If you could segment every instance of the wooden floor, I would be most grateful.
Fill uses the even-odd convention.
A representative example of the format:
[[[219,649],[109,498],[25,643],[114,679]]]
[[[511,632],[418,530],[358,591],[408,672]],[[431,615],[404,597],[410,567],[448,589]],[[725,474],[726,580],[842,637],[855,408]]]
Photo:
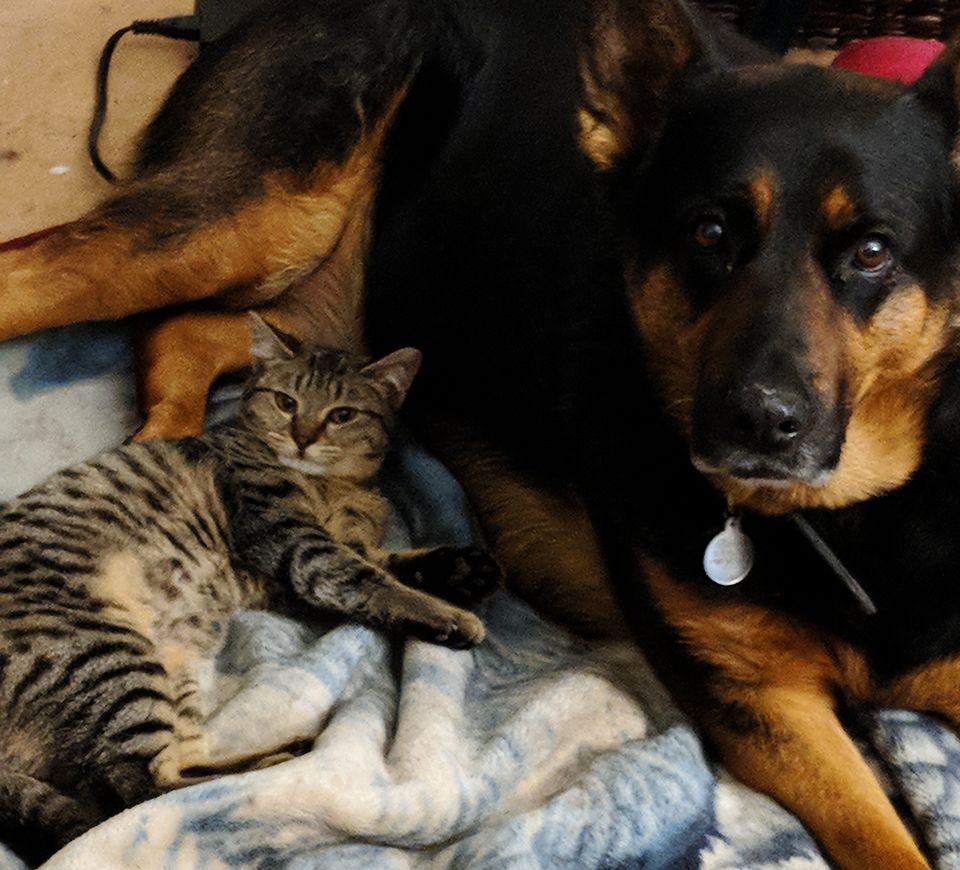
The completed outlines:
[[[92,107],[96,65],[102,45],[114,31],[136,19],[186,14],[193,11],[193,0],[0,0],[0,242],[78,216],[111,188],[95,174],[86,155],[86,136]],[[102,153],[115,172],[125,165],[135,136],[196,50],[191,45],[148,36],[126,35],[116,51],[110,79],[110,102]]]

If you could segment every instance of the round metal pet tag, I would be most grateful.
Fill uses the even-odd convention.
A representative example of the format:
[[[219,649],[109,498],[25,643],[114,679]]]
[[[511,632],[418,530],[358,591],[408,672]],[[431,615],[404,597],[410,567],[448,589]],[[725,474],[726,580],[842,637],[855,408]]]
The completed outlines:
[[[746,578],[753,566],[754,558],[754,550],[751,540],[741,531],[739,520],[735,517],[731,517],[726,520],[725,528],[709,542],[704,553],[703,564],[705,572],[709,579],[718,585],[727,586],[736,585]]]

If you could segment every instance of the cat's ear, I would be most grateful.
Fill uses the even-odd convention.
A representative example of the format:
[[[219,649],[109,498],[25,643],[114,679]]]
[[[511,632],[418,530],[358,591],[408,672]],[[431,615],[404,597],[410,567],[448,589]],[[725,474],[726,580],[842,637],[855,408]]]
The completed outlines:
[[[411,348],[404,348],[394,352],[362,369],[363,374],[375,380],[387,388],[391,406],[395,411],[401,406],[421,364],[422,356],[421,351]]]
[[[250,349],[253,357],[259,361],[267,361],[293,358],[300,349],[300,343],[291,336],[273,328],[256,312],[251,311],[249,315],[249,326],[251,338],[251,344]]]

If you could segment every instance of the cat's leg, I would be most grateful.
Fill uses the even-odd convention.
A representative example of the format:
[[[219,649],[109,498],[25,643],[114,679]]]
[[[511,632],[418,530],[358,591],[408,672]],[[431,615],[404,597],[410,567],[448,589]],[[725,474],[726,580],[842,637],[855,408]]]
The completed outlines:
[[[312,514],[287,503],[268,505],[258,495],[259,486],[244,477],[241,468],[232,476],[224,476],[220,481],[224,502],[231,508],[230,523],[236,558],[245,568],[288,584],[300,600],[323,610],[356,618],[369,624],[403,632],[456,648],[470,647],[480,642],[485,634],[481,621],[472,613],[400,582],[385,570],[332,538],[320,527]]]
[[[410,587],[398,581],[377,566],[367,564],[358,566],[356,577],[365,600],[354,614],[369,623],[457,649],[465,649],[480,643],[486,635],[483,623],[475,615],[436,596]],[[319,575],[305,598],[322,607],[329,606],[323,603],[330,598],[323,577]]]
[[[503,575],[495,560],[485,551],[477,547],[440,546],[431,548],[384,553],[382,563],[389,572],[404,584],[464,607],[473,607],[496,591],[502,585]]]
[[[354,617],[365,623],[457,649],[469,648],[481,642],[485,635],[483,624],[475,615],[435,594],[405,584],[379,565],[358,555],[347,547],[326,538],[324,544],[311,536],[292,548],[289,555],[292,586],[299,599],[322,610]],[[452,560],[444,553],[440,561],[449,569]]]
[[[253,729],[244,729],[241,743],[233,742],[226,750],[212,737],[217,728],[216,715],[211,716],[213,706],[215,682],[215,658],[210,650],[201,651],[169,645],[160,651],[169,674],[174,715],[173,734],[168,744],[153,760],[150,769],[156,788],[163,790],[184,787],[226,774],[262,768],[292,758],[293,754],[283,751],[293,744],[312,739],[313,735],[291,739],[282,729],[275,733],[261,733]]]

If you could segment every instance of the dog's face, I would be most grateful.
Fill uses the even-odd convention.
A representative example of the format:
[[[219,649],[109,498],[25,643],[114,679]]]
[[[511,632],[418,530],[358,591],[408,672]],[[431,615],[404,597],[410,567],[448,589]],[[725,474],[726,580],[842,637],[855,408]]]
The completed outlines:
[[[926,417],[953,334],[956,288],[956,174],[951,162],[956,122],[954,65],[950,56],[912,90],[833,70],[775,65],[724,69],[706,62],[677,81],[660,131],[638,167],[626,169],[627,221],[636,243],[626,272],[630,307],[666,408],[688,439],[693,463],[736,502],[768,513],[813,506],[836,507],[900,486],[921,462]]]
[[[914,92],[902,94],[861,77],[810,68],[772,67],[704,75],[680,95],[652,158],[637,198],[644,217],[638,226],[652,256],[636,262],[628,279],[631,308],[670,409],[688,435],[693,463],[737,500],[768,510],[817,505],[836,506],[900,485],[914,470],[920,458],[927,405],[935,392],[938,362],[950,338],[954,280],[954,181],[945,120]]]

